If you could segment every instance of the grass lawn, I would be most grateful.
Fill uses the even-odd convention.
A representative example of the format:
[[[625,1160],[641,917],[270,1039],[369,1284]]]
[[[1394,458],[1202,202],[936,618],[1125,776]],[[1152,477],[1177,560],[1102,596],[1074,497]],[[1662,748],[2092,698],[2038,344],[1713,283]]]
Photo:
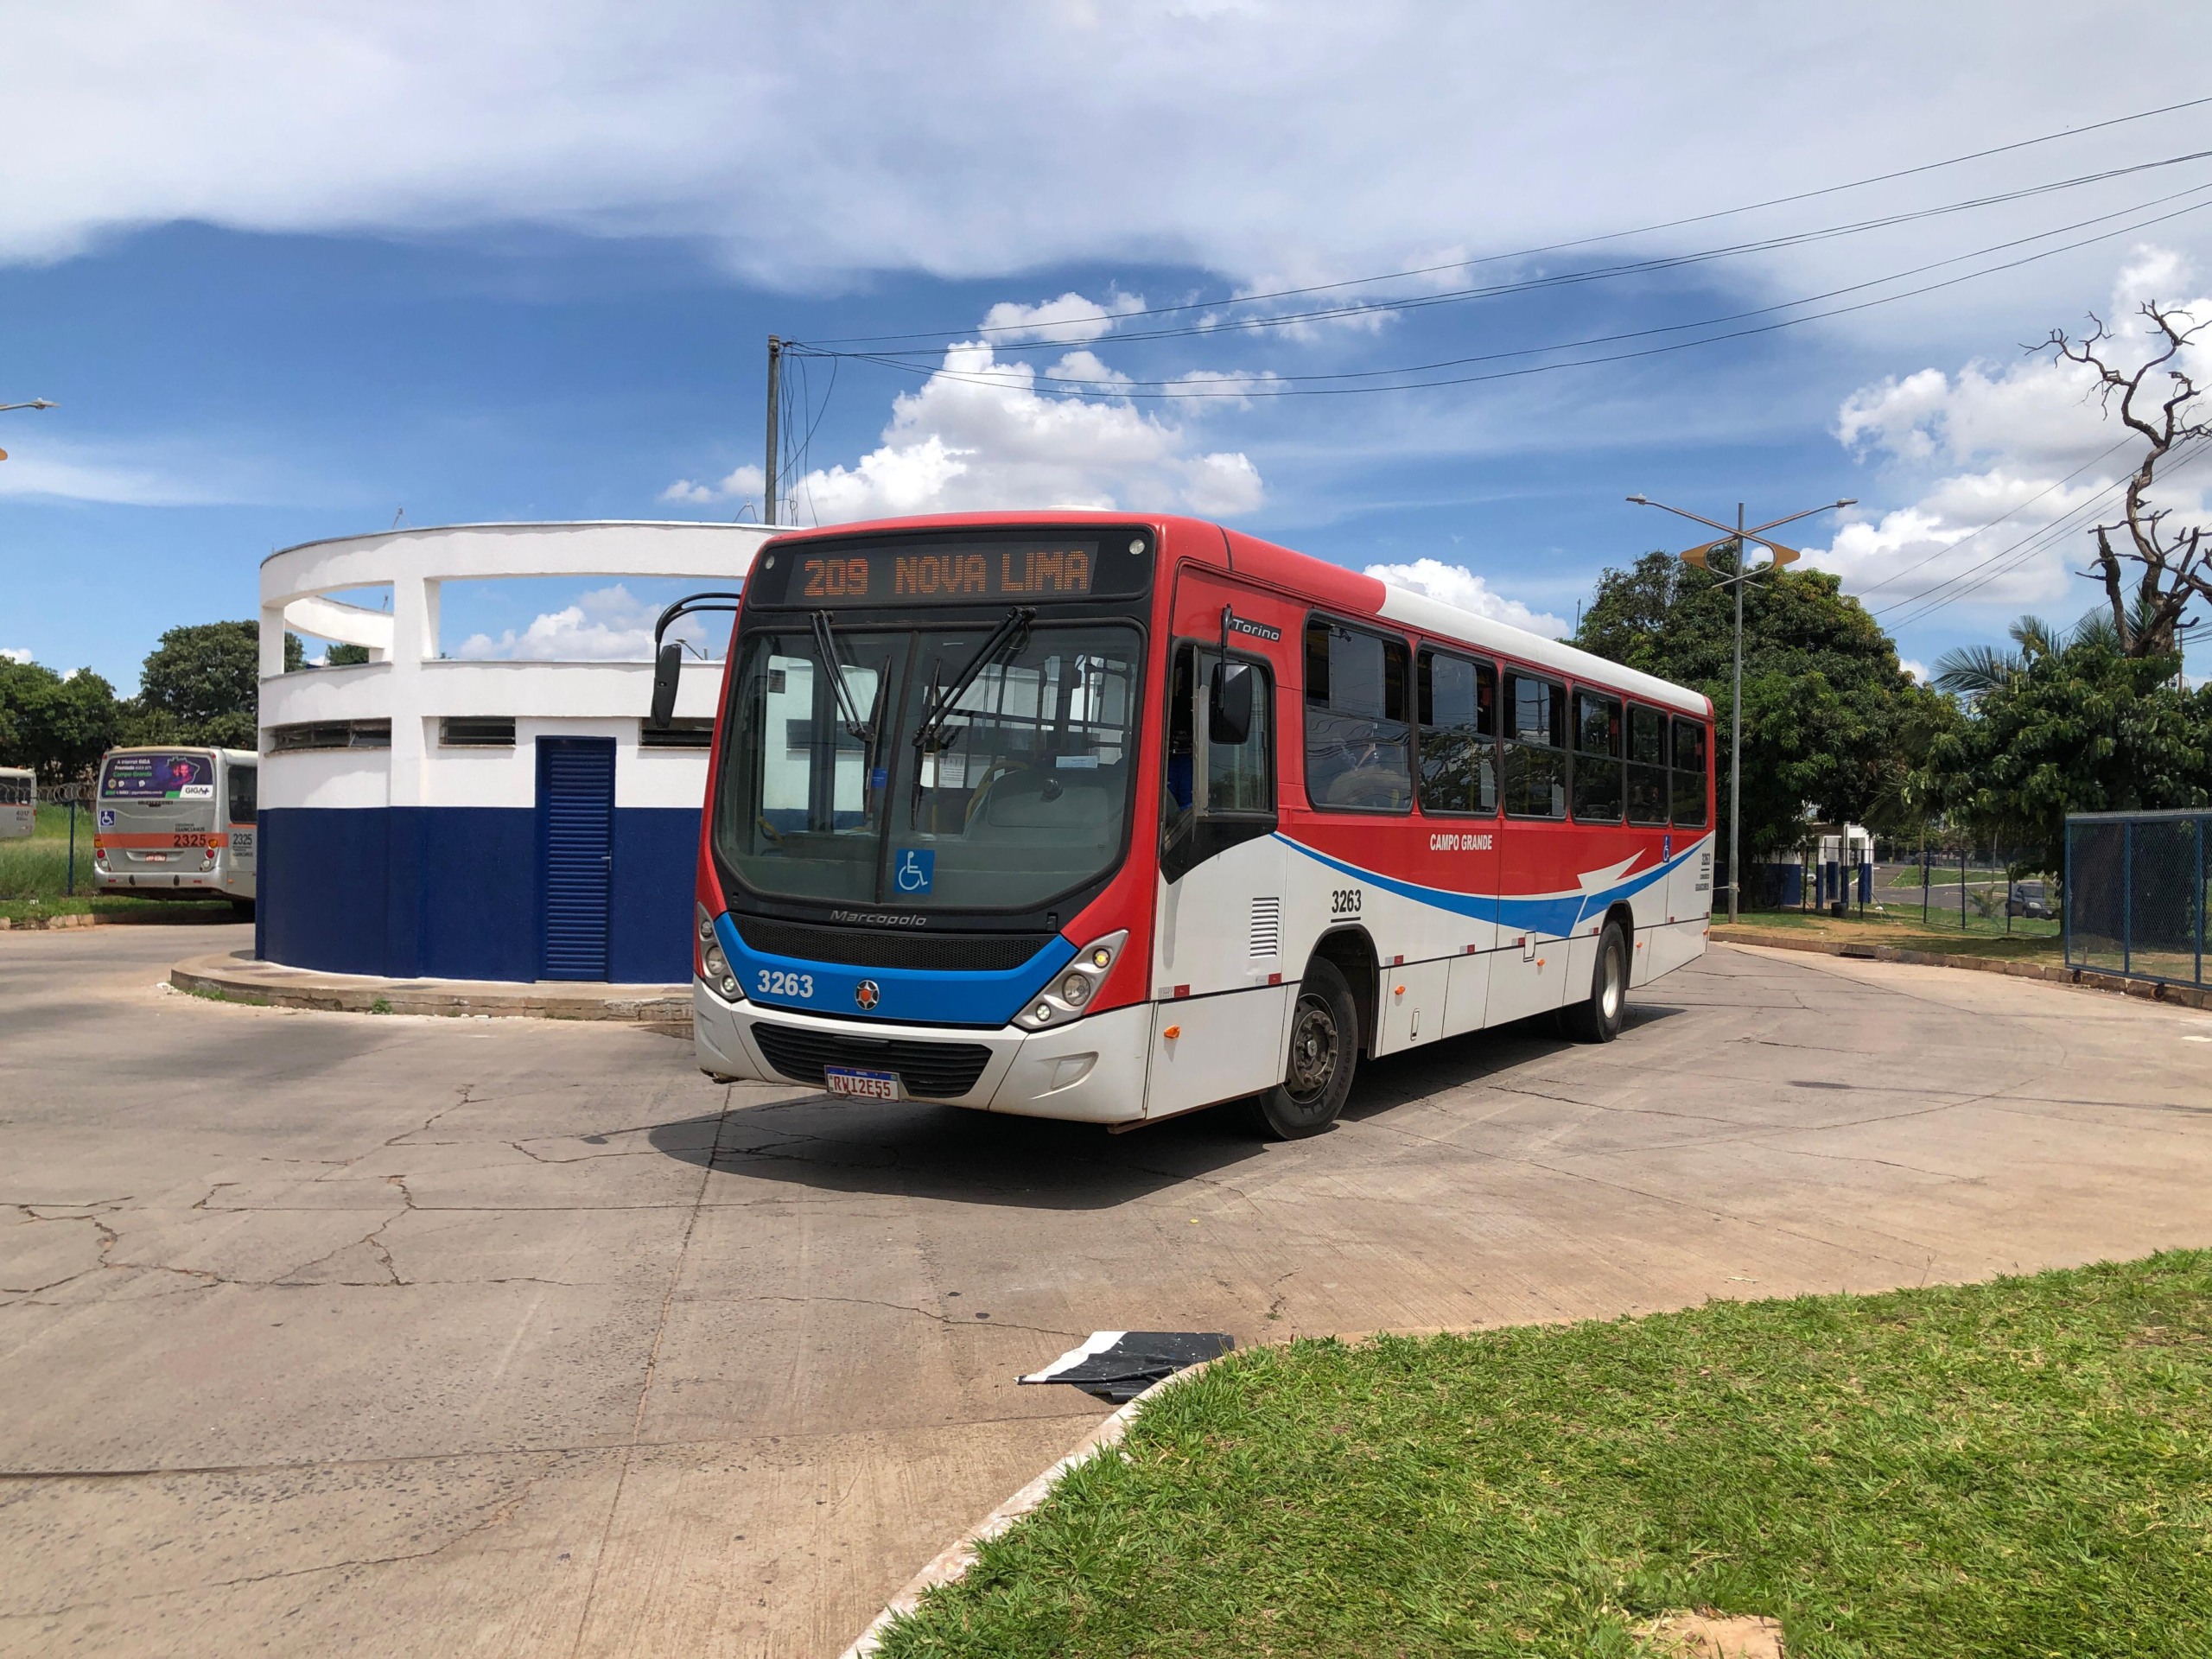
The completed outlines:
[[[2005,918],[1970,917],[1970,927],[1961,931],[1955,909],[1947,919],[1938,912],[1923,924],[1918,904],[1860,917],[1855,911],[1846,918],[1794,910],[1746,912],[1737,926],[1738,931],[1771,931],[1784,938],[1815,937],[1840,943],[1883,944],[1915,950],[2059,962],[2063,958],[2060,925],[2056,921],[2014,918],[2009,936],[2005,931]],[[1727,927],[1725,920],[1716,918],[1715,929]]]
[[[42,804],[37,808],[35,833],[31,837],[0,841],[0,916],[19,922],[41,914],[177,912],[207,910],[209,901],[144,898],[116,894],[92,896],[92,855],[93,816],[80,808],[76,826],[75,893],[69,894],[69,829],[67,808]]]
[[[1082,1466],[1034,1514],[989,1546],[963,1582],[933,1592],[887,1636],[888,1656],[1635,1655],[1637,1627],[1664,1611],[1701,1607],[1779,1618],[1790,1659],[2204,1655],[2212,1641],[2212,1252],[2194,1251],[1973,1286],[1706,1306],[1638,1319],[1241,1351],[1147,1405],[1121,1449]]]

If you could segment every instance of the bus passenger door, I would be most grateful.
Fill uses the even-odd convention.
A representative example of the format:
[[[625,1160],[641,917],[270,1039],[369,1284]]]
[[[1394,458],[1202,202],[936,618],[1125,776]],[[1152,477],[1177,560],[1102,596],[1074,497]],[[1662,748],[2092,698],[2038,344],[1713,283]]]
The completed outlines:
[[[226,766],[226,823],[228,857],[224,885],[226,896],[247,903],[256,899],[257,863],[257,765],[230,765]]]
[[[1281,1079],[1284,1011],[1293,988],[1286,984],[1281,927],[1287,850],[1275,836],[1275,676],[1259,655],[1179,641],[1171,653],[1166,786],[1162,795],[1161,863],[1155,931],[1154,1039],[1146,1115],[1163,1116],[1256,1092]]]

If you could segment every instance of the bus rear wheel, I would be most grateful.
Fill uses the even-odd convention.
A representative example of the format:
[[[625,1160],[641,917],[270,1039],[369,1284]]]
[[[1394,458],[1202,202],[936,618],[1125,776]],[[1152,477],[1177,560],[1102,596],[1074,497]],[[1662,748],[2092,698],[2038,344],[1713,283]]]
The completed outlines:
[[[1617,920],[1607,923],[1601,936],[1588,999],[1562,1010],[1560,1022],[1565,1034],[1580,1042],[1605,1043],[1613,1040],[1624,1027],[1630,972],[1628,936]]]
[[[1252,1100],[1255,1126],[1272,1137],[1287,1141],[1319,1134],[1336,1120],[1349,1094],[1357,1058],[1359,1027],[1357,1007],[1345,978],[1332,963],[1318,958],[1309,963],[1291,1014],[1289,1052],[1283,1082]]]

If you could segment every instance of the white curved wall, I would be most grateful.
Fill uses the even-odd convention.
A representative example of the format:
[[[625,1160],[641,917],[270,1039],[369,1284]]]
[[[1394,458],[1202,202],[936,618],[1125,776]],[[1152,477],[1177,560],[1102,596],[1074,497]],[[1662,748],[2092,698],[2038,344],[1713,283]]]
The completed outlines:
[[[397,976],[534,978],[547,971],[539,880],[541,739],[601,739],[612,742],[613,801],[609,970],[616,979],[671,981],[689,976],[691,868],[708,760],[704,750],[645,749],[639,741],[654,676],[651,662],[459,660],[440,657],[441,594],[446,581],[569,576],[674,578],[694,590],[739,588],[767,528],[689,523],[586,523],[412,529],[306,544],[273,554],[261,565],[261,861],[257,943],[263,955],[299,965]],[[272,728],[301,722],[389,721],[390,747],[275,752]],[[373,659],[362,665],[283,671],[286,629],[366,645]],[[443,718],[512,717],[513,747],[441,747]],[[722,665],[692,663],[683,678],[676,713],[685,719],[713,715]],[[389,615],[330,599],[334,592],[388,583],[393,598]],[[709,616],[710,632],[726,632],[728,617]]]
[[[266,805],[365,804],[369,779],[380,778],[378,804],[530,805],[534,786],[528,746],[538,734],[607,734],[617,740],[617,806],[697,806],[703,788],[704,760],[701,752],[639,751],[639,722],[651,702],[651,663],[441,660],[441,587],[446,580],[556,576],[638,576],[695,581],[700,588],[738,588],[768,528],[696,523],[612,522],[412,529],[308,543],[269,556],[261,567],[262,802]],[[269,755],[268,728],[301,721],[390,718],[391,750]],[[283,672],[286,628],[329,638],[341,627],[389,659],[349,667]],[[518,719],[515,752],[438,749],[439,718],[486,715]],[[683,677],[676,712],[679,717],[710,717],[719,686],[719,669],[694,664]],[[360,611],[357,627],[324,594],[385,582],[392,588],[391,614]],[[347,773],[359,773],[360,784],[328,792]]]

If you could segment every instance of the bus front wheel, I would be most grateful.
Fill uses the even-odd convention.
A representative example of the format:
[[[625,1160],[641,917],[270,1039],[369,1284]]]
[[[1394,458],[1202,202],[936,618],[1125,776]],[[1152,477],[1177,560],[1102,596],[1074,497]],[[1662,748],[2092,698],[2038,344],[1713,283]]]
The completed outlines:
[[[1618,921],[1609,922],[1602,933],[1588,999],[1562,1010],[1560,1021],[1565,1034],[1578,1041],[1598,1043],[1611,1042],[1619,1033],[1624,1025],[1630,972],[1628,936]]]
[[[1338,968],[1319,957],[1309,963],[1291,1014],[1289,1052],[1284,1081],[1252,1101],[1257,1127],[1274,1138],[1288,1140],[1313,1135],[1327,1128],[1337,1118],[1350,1092],[1358,1051],[1358,1015],[1351,989]]]

